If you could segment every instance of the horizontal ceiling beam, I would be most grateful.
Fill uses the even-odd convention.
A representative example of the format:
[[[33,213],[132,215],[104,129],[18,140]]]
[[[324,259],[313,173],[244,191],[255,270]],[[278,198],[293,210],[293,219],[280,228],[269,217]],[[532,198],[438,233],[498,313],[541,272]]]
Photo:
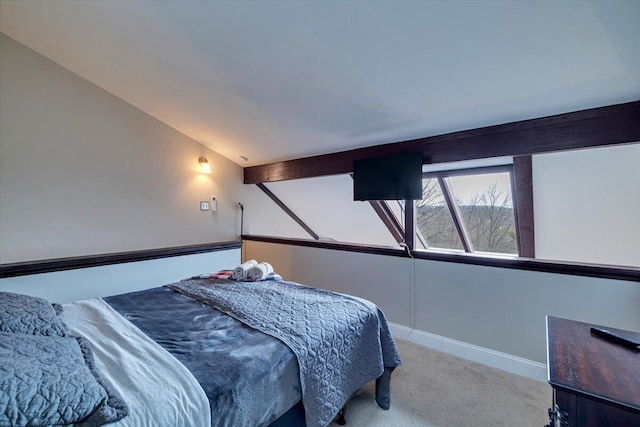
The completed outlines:
[[[428,164],[469,160],[492,157],[528,155],[635,142],[640,141],[640,101],[626,103],[584,110],[551,116],[485,127],[446,134],[322,155],[244,168],[244,184],[253,184],[348,173],[353,172],[353,160],[410,152],[423,152],[423,164]]]

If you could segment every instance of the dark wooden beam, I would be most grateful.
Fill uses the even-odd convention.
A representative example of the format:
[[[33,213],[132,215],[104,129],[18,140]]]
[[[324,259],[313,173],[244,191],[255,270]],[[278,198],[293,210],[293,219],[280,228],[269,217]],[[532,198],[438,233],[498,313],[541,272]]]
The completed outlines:
[[[381,201],[368,201],[376,213],[392,235],[398,244],[404,241],[403,236],[403,231],[402,227],[396,219],[386,203],[387,202]]]
[[[193,245],[112,253],[73,257],[0,264],[0,278],[4,278],[85,268],[165,258],[190,255],[236,249],[242,249],[242,241],[226,241],[224,242],[197,244]]]
[[[404,242],[409,250],[415,250],[416,232],[417,225],[416,222],[416,202],[413,200],[405,200],[404,207],[404,220],[405,218],[404,227]]]
[[[353,160],[410,152],[423,152],[423,163],[428,164],[504,156],[518,156],[635,142],[640,141],[640,101],[626,103],[584,110],[551,116],[456,132],[411,140],[304,158],[244,168],[244,184],[250,184],[349,173],[353,171]]]
[[[283,202],[272,192],[262,183],[258,183],[257,186],[270,198],[286,213],[308,233],[314,240],[319,240],[319,235],[317,234]]]
[[[512,191],[512,199],[515,216],[515,224],[517,228],[517,233],[519,256],[530,258],[535,258],[534,210],[533,195],[532,162],[532,156],[518,156],[513,158],[513,171],[511,175]]]

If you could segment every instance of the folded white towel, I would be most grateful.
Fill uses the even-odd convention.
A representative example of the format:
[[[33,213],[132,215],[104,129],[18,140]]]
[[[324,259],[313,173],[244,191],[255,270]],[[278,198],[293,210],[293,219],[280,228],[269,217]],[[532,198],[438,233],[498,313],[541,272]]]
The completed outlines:
[[[235,268],[233,272],[232,279],[237,280],[243,280],[247,278],[249,273],[250,269],[258,264],[257,261],[252,259],[252,260],[247,261]]]
[[[249,271],[249,278],[255,281],[260,281],[265,279],[269,274],[274,272],[272,265],[266,262],[262,262],[252,267]]]

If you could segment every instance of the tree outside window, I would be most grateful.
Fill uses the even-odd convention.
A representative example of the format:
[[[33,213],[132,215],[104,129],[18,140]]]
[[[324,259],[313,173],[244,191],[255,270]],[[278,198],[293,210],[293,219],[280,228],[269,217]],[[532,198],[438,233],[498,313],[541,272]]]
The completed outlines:
[[[417,230],[421,233],[430,248],[461,250],[466,246],[468,252],[485,252],[518,255],[518,249],[511,183],[511,167],[498,167],[467,173],[459,171],[443,172],[432,174],[425,174],[423,181],[423,198],[417,202],[416,209]]]

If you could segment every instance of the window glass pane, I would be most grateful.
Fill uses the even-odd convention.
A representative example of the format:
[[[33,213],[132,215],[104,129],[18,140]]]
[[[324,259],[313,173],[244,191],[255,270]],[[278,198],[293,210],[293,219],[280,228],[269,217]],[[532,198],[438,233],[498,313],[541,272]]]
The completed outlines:
[[[456,202],[475,252],[488,252],[512,254],[518,254],[514,214],[511,191],[510,175],[507,171],[503,173],[457,176],[447,178],[453,191]]]
[[[437,179],[423,179],[423,195],[422,199],[417,201],[416,206],[416,215],[417,229],[426,240],[427,245],[431,248],[458,249],[464,249],[452,219],[441,189],[438,183]]]

